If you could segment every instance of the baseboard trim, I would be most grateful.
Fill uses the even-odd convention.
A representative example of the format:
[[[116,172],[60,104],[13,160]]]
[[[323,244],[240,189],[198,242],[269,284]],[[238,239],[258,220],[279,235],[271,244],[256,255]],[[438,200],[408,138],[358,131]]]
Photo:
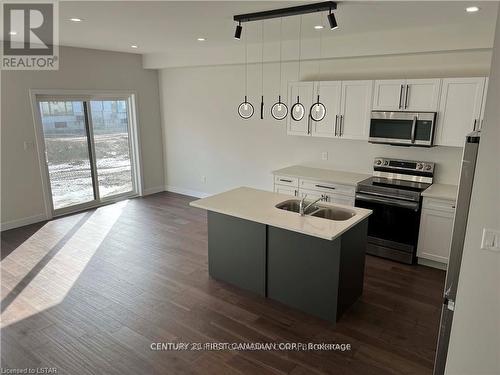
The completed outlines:
[[[418,257],[418,264],[434,268],[440,269],[446,271],[447,269],[447,264],[445,263],[439,262],[432,260]]]
[[[187,189],[166,185],[164,190],[167,191],[180,194],[198,198],[204,198],[209,196],[213,194]]]
[[[155,186],[157,187],[148,188],[143,190],[143,196],[154,194],[165,191],[165,187],[163,186]]]
[[[45,214],[38,214],[40,215],[36,215],[24,218],[14,220],[5,222],[0,224],[0,231],[4,231],[24,226],[36,223],[47,220],[47,218]]]

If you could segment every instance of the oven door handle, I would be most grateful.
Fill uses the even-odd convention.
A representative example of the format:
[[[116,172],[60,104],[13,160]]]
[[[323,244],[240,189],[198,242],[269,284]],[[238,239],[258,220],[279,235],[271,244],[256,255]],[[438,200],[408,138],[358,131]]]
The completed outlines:
[[[413,202],[405,201],[397,199],[384,197],[378,197],[370,195],[358,193],[354,196],[358,200],[370,202],[377,203],[385,204],[402,208],[411,209],[417,212],[420,206],[418,202]]]

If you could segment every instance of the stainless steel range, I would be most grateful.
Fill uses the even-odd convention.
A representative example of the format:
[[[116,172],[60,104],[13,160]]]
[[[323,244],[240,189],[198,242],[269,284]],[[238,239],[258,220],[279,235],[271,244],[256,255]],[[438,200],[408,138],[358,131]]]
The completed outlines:
[[[357,187],[356,200],[356,206],[373,210],[373,214],[369,217],[367,253],[395,260],[401,262],[411,264],[415,262],[421,211],[421,193],[432,184],[435,164],[431,162],[416,161],[382,158],[375,158],[373,176],[360,182]]]

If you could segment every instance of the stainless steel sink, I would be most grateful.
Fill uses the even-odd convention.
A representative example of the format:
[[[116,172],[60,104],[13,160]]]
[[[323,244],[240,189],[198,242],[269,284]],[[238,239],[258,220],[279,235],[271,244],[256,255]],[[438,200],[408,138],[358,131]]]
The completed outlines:
[[[344,221],[349,219],[353,217],[356,213],[350,210],[332,207],[320,207],[319,209],[311,213],[311,216],[313,216],[336,221]]]
[[[300,200],[287,200],[276,205],[275,207],[283,210],[290,211],[298,213],[299,211],[300,204]],[[309,207],[307,211],[307,212],[304,213],[309,216],[312,212],[317,211],[320,207],[316,205],[312,205],[314,206]]]
[[[312,205],[305,213],[305,215],[311,216],[337,221],[344,221],[349,219],[356,215],[354,211],[346,209],[339,208],[319,205]],[[298,213],[300,205],[300,200],[288,200],[280,203],[276,205],[276,208],[284,210]]]

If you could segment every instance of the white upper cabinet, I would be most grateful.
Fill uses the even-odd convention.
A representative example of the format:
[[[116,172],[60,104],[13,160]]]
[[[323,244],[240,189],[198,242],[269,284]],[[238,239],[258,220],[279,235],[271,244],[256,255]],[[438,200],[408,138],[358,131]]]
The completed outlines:
[[[370,116],[373,92],[373,81],[355,81],[325,81],[312,83],[308,82],[301,82],[291,83],[289,92],[290,108],[296,101],[297,93],[300,93],[300,98],[305,107],[306,113],[303,120],[298,122],[288,117],[288,135],[310,135],[318,137],[327,137],[364,140],[368,139]],[[326,114],[324,119],[316,122],[310,119],[309,113],[311,106],[317,101],[318,89],[320,96],[320,102],[326,106]]]
[[[379,80],[375,81],[374,93],[373,106],[372,105],[373,110],[392,111],[398,111],[402,110],[402,106],[404,95],[405,84],[405,80],[401,80]]]
[[[408,111],[424,111],[434,112],[438,110],[439,98],[441,86],[441,79],[408,79],[405,86],[403,110]]]
[[[324,104],[326,108],[326,114],[323,120],[319,121],[315,121],[311,120],[312,135],[320,137],[334,137],[335,135],[336,121],[340,112],[341,96],[341,81],[326,81],[324,82],[316,82],[314,86],[313,103],[317,101],[318,88],[319,88],[320,98],[320,102]],[[306,108],[307,116],[309,115],[310,106]]]
[[[311,134],[309,111],[312,104],[313,96],[313,82],[290,82],[288,90],[288,105],[289,113],[287,117],[287,133],[290,135],[302,135],[307,136]],[[291,116],[292,107],[297,101],[297,97],[299,97],[301,102],[304,107],[305,111],[303,118],[299,121],[293,120]]]
[[[400,80],[379,80],[375,81],[374,98],[372,110],[389,111],[437,111],[438,107],[441,84],[441,79],[402,79]]]
[[[472,78],[447,78],[443,79],[442,91],[439,108],[435,144],[447,146],[463,146],[466,134],[479,128],[481,121],[482,106],[486,79],[485,77],[476,77]]]
[[[367,140],[369,135],[370,116],[371,110],[373,91],[373,81],[342,81],[341,105],[340,110],[340,118],[338,121],[338,127],[337,136],[348,139]]]

